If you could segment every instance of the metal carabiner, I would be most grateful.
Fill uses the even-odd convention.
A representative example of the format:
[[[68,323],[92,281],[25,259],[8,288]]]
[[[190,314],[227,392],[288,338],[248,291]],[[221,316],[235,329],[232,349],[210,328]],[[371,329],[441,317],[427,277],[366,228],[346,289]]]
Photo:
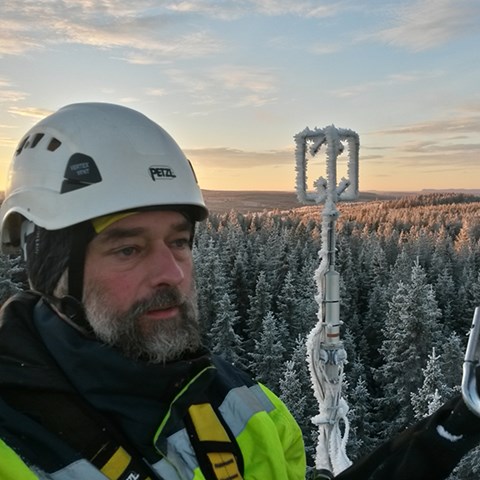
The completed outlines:
[[[477,348],[479,343],[480,331],[480,307],[476,307],[471,328],[463,365],[463,374],[461,388],[464,401],[469,409],[478,416],[480,416],[480,397],[477,383],[476,372],[476,368],[479,364],[479,359],[477,356]]]

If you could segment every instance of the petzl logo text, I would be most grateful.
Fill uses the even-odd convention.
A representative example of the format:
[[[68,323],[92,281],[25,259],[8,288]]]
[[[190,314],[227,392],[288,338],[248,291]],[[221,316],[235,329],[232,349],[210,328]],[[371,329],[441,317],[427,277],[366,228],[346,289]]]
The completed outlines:
[[[177,177],[171,168],[167,166],[150,166],[149,169],[150,175],[153,181],[168,179],[173,179]]]

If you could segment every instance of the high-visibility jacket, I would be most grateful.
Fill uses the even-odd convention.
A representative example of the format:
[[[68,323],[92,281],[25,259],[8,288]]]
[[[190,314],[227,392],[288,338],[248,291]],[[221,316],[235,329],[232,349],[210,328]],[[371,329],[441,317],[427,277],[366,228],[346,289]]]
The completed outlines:
[[[25,293],[12,298],[2,309],[0,320],[0,480],[7,480],[98,480],[112,479],[129,480],[162,478],[167,480],[242,479],[304,480],[306,471],[304,447],[301,431],[286,407],[272,392],[220,358],[206,353],[168,365],[148,365],[126,359],[115,350],[83,336],[59,317],[35,295]]]

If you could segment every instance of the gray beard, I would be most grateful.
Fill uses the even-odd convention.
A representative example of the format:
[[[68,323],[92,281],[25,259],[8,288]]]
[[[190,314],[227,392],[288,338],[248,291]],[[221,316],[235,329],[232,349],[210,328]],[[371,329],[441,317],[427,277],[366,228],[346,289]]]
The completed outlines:
[[[125,356],[134,360],[142,360],[151,363],[164,363],[178,359],[187,353],[197,351],[201,345],[201,337],[198,319],[198,310],[196,298],[196,290],[192,286],[192,294],[188,297],[183,295],[174,287],[162,287],[152,297],[136,302],[127,312],[115,312],[105,303],[103,294],[93,285],[85,290],[83,302],[87,318],[97,338],[106,344],[118,348]],[[140,318],[149,310],[169,307],[178,305],[179,313],[175,318],[163,320],[147,320]]]

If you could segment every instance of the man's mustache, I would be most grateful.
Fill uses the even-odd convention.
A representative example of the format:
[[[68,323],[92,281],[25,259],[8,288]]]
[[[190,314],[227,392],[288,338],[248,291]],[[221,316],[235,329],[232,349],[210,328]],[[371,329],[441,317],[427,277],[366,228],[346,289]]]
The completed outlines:
[[[151,297],[137,301],[130,309],[129,312],[132,315],[141,315],[153,310],[162,310],[177,307],[181,307],[185,304],[186,300],[185,296],[175,287],[165,286],[155,292]]]

